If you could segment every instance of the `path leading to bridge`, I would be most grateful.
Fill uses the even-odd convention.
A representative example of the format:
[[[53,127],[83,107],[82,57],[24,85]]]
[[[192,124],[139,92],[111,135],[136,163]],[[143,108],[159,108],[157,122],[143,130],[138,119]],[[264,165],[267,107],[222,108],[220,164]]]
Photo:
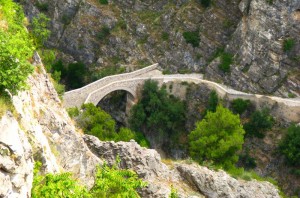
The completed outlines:
[[[117,90],[124,90],[131,94],[132,101],[137,100],[137,90],[143,85],[146,80],[151,79],[157,81],[161,84],[168,82],[185,82],[199,84],[204,84],[218,93],[219,97],[225,98],[232,100],[237,98],[248,99],[252,101],[257,106],[269,106],[276,107],[275,112],[281,118],[296,122],[300,122],[300,99],[298,98],[290,99],[271,96],[267,96],[255,94],[251,94],[237,91],[226,86],[210,81],[204,80],[202,74],[183,74],[163,75],[157,68],[159,64],[154,64],[144,68],[133,72],[110,76],[101,79],[78,89],[66,92],[63,97],[64,105],[66,108],[73,107],[79,107],[84,103],[92,103],[96,105],[108,94]]]

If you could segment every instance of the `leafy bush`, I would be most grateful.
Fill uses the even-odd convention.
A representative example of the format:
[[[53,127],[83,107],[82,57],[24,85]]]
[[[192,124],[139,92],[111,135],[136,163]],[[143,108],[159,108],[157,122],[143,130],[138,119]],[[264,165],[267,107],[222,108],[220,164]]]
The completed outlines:
[[[92,197],[129,197],[134,198],[139,197],[139,196],[136,190],[139,188],[145,187],[147,184],[140,179],[139,180],[137,175],[134,171],[130,170],[122,170],[118,168],[116,164],[111,167],[111,168],[105,164],[101,167],[98,167],[97,170],[95,182],[94,186],[91,188],[90,192]]]
[[[251,157],[249,153],[249,149],[246,149],[245,153],[241,154],[239,157],[239,161],[241,161],[247,170],[248,169],[252,169],[256,167],[256,163],[255,158]]]
[[[87,74],[87,70],[85,64],[81,62],[77,62],[79,63],[70,63],[68,66],[66,73],[67,78],[67,82],[66,82],[69,88],[72,89],[80,88],[80,87],[84,86],[84,78],[86,75]]]
[[[93,187],[88,191],[86,187],[79,184],[79,182],[72,177],[71,173],[67,173],[53,174],[49,173],[45,175],[41,175],[39,172],[41,166],[41,162],[36,162],[34,170],[34,177],[31,197],[38,198],[42,197],[49,198],[60,198],[71,197],[77,198],[100,197],[130,197],[134,198],[139,196],[136,190],[144,187],[148,184],[139,179],[134,171],[126,169],[122,170],[115,164],[110,168],[106,163],[101,167],[97,167],[97,171],[95,177],[95,182]]]
[[[32,23],[32,34],[34,38],[35,42],[37,46],[43,46],[45,42],[50,36],[51,31],[47,29],[48,25],[50,21],[50,20],[45,14],[41,13],[36,17],[33,18]]]
[[[110,34],[110,30],[107,26],[103,26],[105,27],[102,27],[100,32],[97,34],[97,38],[100,40],[103,40],[107,38]]]
[[[201,4],[202,6],[206,8],[210,6],[211,4],[211,0],[198,0]]]
[[[169,40],[169,33],[165,32],[163,32],[161,36],[162,40],[166,41]]]
[[[234,99],[231,103],[232,108],[234,113],[237,113],[241,115],[241,114],[245,112],[250,105],[251,104],[250,100],[244,100],[240,98],[236,99]]]
[[[186,42],[192,44],[193,47],[199,47],[200,38],[199,33],[199,31],[195,31],[193,32],[185,32],[184,31],[183,36]]]
[[[26,80],[29,74],[33,73],[33,66],[27,61],[32,57],[33,53],[34,47],[32,40],[31,40],[24,24],[25,18],[23,11],[20,6],[19,6],[11,0],[5,1],[0,1],[0,9],[2,25],[0,31],[0,92],[3,93],[5,89],[8,89],[12,94],[16,94],[18,90],[26,89]]]
[[[137,104],[132,107],[129,120],[130,127],[135,131],[140,131],[144,133],[150,132],[156,134],[158,138],[167,139],[174,138],[178,136],[178,134],[184,134],[185,118],[185,106],[183,102],[176,98],[168,95],[165,88],[158,89],[158,83],[154,81],[149,80],[145,82],[142,93],[142,98]]]
[[[142,133],[138,132],[131,131],[130,129],[121,127],[118,133],[115,129],[116,124],[112,117],[107,113],[100,108],[90,103],[87,104],[83,104],[80,112],[77,107],[73,108],[69,108],[68,111],[70,117],[74,118],[78,126],[83,129],[84,133],[96,136],[103,141],[129,141],[133,139],[143,147],[149,147],[149,143],[145,138]]]
[[[49,7],[49,4],[48,3],[44,3],[36,2],[35,5],[41,12],[47,12]]]
[[[250,120],[248,123],[244,124],[244,128],[248,136],[254,136],[260,138],[264,138],[265,134],[264,133],[265,130],[269,129],[273,126],[274,122],[274,120],[272,116],[270,114],[269,109],[265,108],[260,111],[256,111],[251,115]]]
[[[172,186],[171,187],[171,195],[170,193],[169,198],[179,198],[179,196],[176,189]]]
[[[196,123],[196,128],[190,133],[189,138],[189,142],[190,146],[189,149],[191,157],[200,163],[204,161],[213,161],[217,165],[224,167],[226,169],[233,167],[238,160],[237,152],[241,149],[244,142],[244,136],[245,132],[243,129],[238,115],[234,115],[231,111],[219,105],[216,110],[216,112],[208,112],[205,118],[201,121]]]
[[[210,93],[209,97],[208,104],[205,110],[202,114],[203,118],[207,113],[208,111],[213,112],[215,112],[219,102],[219,99],[216,91],[214,90],[213,89]]]
[[[293,38],[289,38],[285,40],[284,39],[283,46],[283,50],[284,52],[288,52],[292,50],[295,45],[295,40]]]
[[[90,103],[88,104],[83,104],[81,108],[83,110],[82,111],[76,119],[77,123],[83,130],[86,134],[94,135],[94,136],[98,137],[101,141],[113,140],[117,137],[117,133],[115,131],[115,122],[111,116],[104,111]]]
[[[108,0],[98,0],[100,4],[105,5],[107,5],[108,4]]]
[[[221,54],[221,63],[218,65],[219,69],[226,73],[227,72],[231,71],[230,70],[230,65],[232,64],[233,60],[233,55],[229,53],[225,53],[225,52]]]
[[[86,188],[86,187],[79,185],[79,184],[73,177],[72,179],[71,173],[67,173],[53,174],[49,173],[45,175],[41,175],[39,172],[41,166],[41,162],[36,162],[35,165],[34,171],[33,188],[32,186],[31,194],[32,198],[49,197],[57,198],[70,197],[78,198],[89,197],[89,194]]]
[[[288,128],[288,132],[286,135],[282,140],[279,146],[279,149],[281,153],[285,156],[287,163],[291,165],[300,166],[300,126],[292,125]]]

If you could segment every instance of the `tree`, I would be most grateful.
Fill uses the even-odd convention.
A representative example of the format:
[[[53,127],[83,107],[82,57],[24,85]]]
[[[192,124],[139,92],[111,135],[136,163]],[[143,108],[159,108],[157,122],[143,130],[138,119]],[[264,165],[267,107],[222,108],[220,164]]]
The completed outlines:
[[[240,115],[247,110],[247,109],[251,104],[250,100],[244,100],[240,98],[236,98],[238,99],[234,99],[231,103],[232,108],[234,113],[238,113]]]
[[[291,165],[300,166],[300,126],[292,125],[288,128],[288,132],[286,136],[284,137],[279,146],[279,149],[280,151],[286,158],[287,163]]]
[[[238,115],[234,115],[231,111],[219,105],[216,110],[216,112],[208,112],[205,118],[201,121],[196,123],[196,128],[190,133],[189,138],[189,146],[190,156],[194,159],[199,162],[208,161],[213,161],[215,164],[220,165],[227,169],[232,167],[238,160],[237,152],[241,150],[244,139],[244,135],[245,133],[242,126]]]
[[[32,33],[37,46],[43,46],[45,42],[49,37],[51,32],[47,28],[50,21],[50,20],[45,14],[41,13],[36,17],[33,18],[32,23]]]
[[[29,74],[33,73],[33,67],[28,61],[29,58],[32,57],[34,49],[33,43],[29,36],[24,23],[24,17],[23,11],[20,6],[19,6],[11,0],[5,1],[0,1],[0,8],[1,18],[2,24],[0,30],[0,92],[3,93],[5,89],[9,90],[12,94],[16,94],[20,90],[26,88],[26,80]]]
[[[158,83],[154,81],[149,80],[145,82],[142,93],[142,97],[138,104],[132,108],[130,117],[129,121],[131,129],[135,131],[140,131],[144,133],[148,133],[155,134],[158,139],[163,140],[172,138],[177,139],[177,136],[184,133],[185,119],[185,106],[183,102],[173,96],[169,96],[165,88],[158,89]]]
[[[116,138],[117,134],[115,131],[115,122],[111,116],[101,109],[90,103],[86,104],[83,104],[81,108],[83,110],[81,114],[76,118],[76,120],[78,124],[84,131],[87,134],[93,135],[99,138],[100,140],[105,141],[113,140]]]
[[[254,136],[260,138],[264,138],[264,130],[270,129],[273,125],[274,124],[274,120],[270,113],[269,109],[265,108],[264,108],[260,111],[256,111],[251,115],[250,120],[248,123],[244,124],[244,128],[248,136]]]

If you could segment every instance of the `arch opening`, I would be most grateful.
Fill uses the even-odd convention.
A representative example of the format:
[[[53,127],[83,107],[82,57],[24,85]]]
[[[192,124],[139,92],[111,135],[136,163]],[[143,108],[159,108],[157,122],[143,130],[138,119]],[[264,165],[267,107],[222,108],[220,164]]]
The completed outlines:
[[[128,114],[134,100],[134,96],[128,91],[123,89],[119,89],[111,92],[107,94],[99,100],[99,101],[96,106],[100,107],[102,109],[108,113],[113,117],[116,122],[116,125],[117,129],[124,126],[127,126]]]

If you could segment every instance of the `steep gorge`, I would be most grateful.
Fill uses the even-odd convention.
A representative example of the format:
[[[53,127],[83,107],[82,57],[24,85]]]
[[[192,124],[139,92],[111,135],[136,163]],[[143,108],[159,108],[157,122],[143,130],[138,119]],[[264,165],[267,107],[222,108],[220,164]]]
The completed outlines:
[[[290,1],[242,0],[215,0],[209,8],[203,8],[198,0],[166,1],[109,1],[109,5],[102,5],[98,2],[93,0],[60,1],[36,0],[34,1],[24,1],[26,13],[31,18],[41,12],[46,13],[51,19],[50,29],[52,34],[46,46],[60,50],[60,56],[65,62],[82,61],[88,65],[88,70],[97,78],[98,69],[115,66],[119,67],[123,66],[129,69],[134,65],[138,66],[158,62],[164,71],[173,73],[200,72],[204,73],[205,78],[227,84],[238,90],[289,97],[299,96],[299,25],[299,2],[295,0]],[[222,49],[234,58],[229,73],[225,73],[217,67],[222,56]],[[194,47],[186,42],[183,35],[184,32],[197,32],[200,42]],[[293,43],[291,49],[284,49],[284,43],[289,40]],[[44,5],[44,8],[36,5]]]

